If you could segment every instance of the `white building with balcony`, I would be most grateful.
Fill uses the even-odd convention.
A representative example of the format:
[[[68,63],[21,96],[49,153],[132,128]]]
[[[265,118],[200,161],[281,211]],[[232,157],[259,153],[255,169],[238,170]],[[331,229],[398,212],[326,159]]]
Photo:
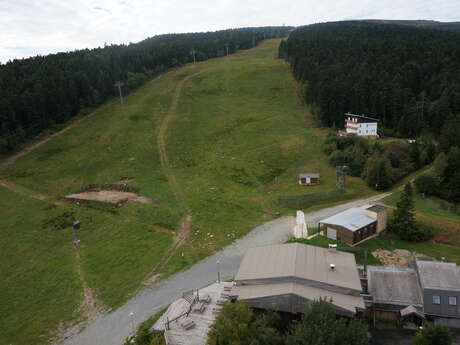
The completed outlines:
[[[374,118],[363,116],[365,115],[357,115],[349,113],[345,113],[345,130],[339,131],[339,134],[344,135],[353,135],[374,137],[378,136],[377,132],[378,122],[379,120]]]

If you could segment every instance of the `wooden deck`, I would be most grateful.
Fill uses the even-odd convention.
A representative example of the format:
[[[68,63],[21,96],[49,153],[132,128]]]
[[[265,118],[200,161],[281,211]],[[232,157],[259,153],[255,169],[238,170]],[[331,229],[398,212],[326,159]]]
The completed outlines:
[[[211,299],[209,304],[205,304],[206,308],[202,313],[191,311],[187,316],[185,315],[189,309],[190,303],[183,298],[181,298],[172,303],[167,310],[157,321],[153,326],[152,329],[165,332],[165,338],[168,345],[205,345],[207,340],[207,335],[210,327],[218,314],[217,310],[221,308],[216,302],[224,300],[220,295],[225,292],[224,288],[233,286],[233,282],[223,282],[210,285],[198,291],[200,298],[208,294]],[[194,324],[193,328],[185,329],[184,324],[189,325],[192,320]],[[166,329],[167,320],[177,319],[169,324],[169,329]]]

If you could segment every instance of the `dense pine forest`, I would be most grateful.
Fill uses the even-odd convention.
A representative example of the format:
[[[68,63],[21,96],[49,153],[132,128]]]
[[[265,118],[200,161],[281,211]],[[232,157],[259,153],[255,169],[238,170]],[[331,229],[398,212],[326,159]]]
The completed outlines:
[[[121,80],[124,84],[122,92],[126,93],[166,70],[193,61],[193,54],[198,61],[233,53],[239,49],[249,49],[265,38],[285,37],[293,27],[275,27],[244,28],[203,33],[173,34],[156,36],[137,43],[126,45],[111,45],[100,48],[74,51],[11,61],[0,66],[0,155],[15,150],[19,144],[43,132],[67,121],[83,110],[97,106],[116,94],[114,83]]]
[[[350,21],[318,24],[301,27],[294,30],[286,41],[282,41],[278,53],[289,61],[296,79],[303,85],[303,96],[324,126],[343,127],[344,113],[349,112],[371,116],[380,119],[381,135],[411,138],[419,138],[413,147],[401,148],[396,147],[382,155],[382,148],[366,149],[352,142],[340,152],[333,152],[332,163],[337,164],[344,163],[354,165],[354,174],[369,177],[369,171],[394,171],[385,183],[380,184],[370,177],[368,183],[373,186],[387,187],[400,177],[432,161],[440,152],[445,155],[443,159],[449,166],[436,176],[436,193],[451,201],[460,201],[460,170],[453,167],[459,159],[457,149],[460,145],[460,35],[457,31],[459,25],[438,25],[434,22],[420,23],[403,22],[398,25],[381,21]],[[411,159],[401,159],[401,155],[395,153],[406,150],[405,155]],[[328,141],[335,147],[329,147],[329,154],[339,145],[332,143],[336,139]],[[370,166],[368,154],[372,156],[376,166]],[[353,162],[358,157],[361,162]]]

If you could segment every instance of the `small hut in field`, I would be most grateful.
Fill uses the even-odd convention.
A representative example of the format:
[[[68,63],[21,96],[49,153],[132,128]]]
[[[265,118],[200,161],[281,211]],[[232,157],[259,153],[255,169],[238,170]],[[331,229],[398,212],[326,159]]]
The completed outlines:
[[[320,182],[320,174],[318,173],[304,173],[298,175],[298,183],[301,185],[305,186],[318,185]]]

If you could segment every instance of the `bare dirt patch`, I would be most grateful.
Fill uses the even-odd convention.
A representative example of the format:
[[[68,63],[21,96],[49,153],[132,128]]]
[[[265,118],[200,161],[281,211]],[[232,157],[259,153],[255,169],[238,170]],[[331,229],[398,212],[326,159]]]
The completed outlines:
[[[374,251],[373,250],[372,255],[379,260],[385,265],[393,265],[398,266],[405,267],[409,266],[410,262],[415,259],[424,257],[427,258],[425,255],[417,253],[413,253],[407,250],[403,249],[396,249],[392,251],[382,249],[378,249]]]
[[[94,191],[88,191],[80,193],[71,194],[64,197],[65,199],[74,200],[90,200],[104,202],[114,204],[118,204],[126,202],[151,203],[155,201],[147,197],[139,196],[138,193],[113,190],[96,190]]]

